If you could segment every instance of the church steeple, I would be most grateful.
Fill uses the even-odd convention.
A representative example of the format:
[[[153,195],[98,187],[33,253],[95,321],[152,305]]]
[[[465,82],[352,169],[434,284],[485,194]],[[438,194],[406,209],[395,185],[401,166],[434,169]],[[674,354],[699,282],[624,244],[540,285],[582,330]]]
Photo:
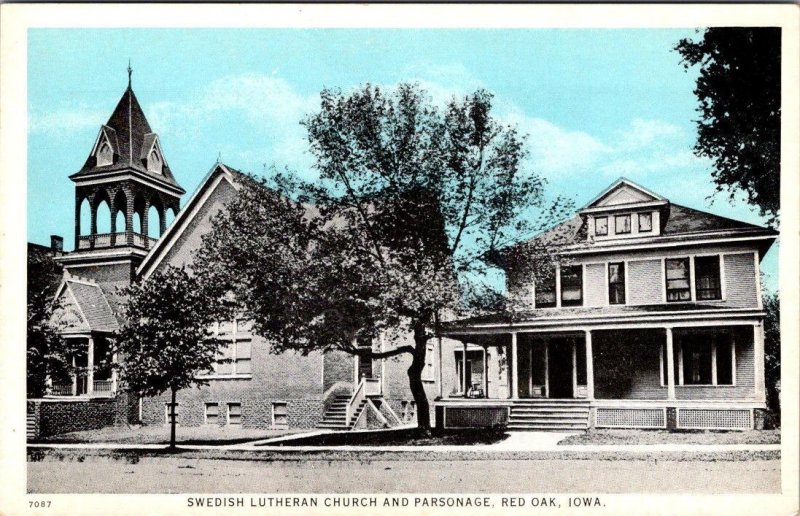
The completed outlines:
[[[167,211],[177,214],[180,206],[180,198],[186,191],[177,183],[163,154],[158,135],[152,130],[131,86],[132,67],[128,63],[128,86],[106,123],[101,126],[93,147],[81,170],[70,176],[76,187],[75,251],[122,247],[148,249],[154,241],[147,233],[160,235],[165,231]],[[97,213],[104,202],[111,212],[110,232],[98,232]],[[84,204],[90,210],[91,227],[81,227],[80,214]],[[159,220],[149,220],[150,207],[154,208]],[[158,224],[158,232],[152,232],[152,224]]]

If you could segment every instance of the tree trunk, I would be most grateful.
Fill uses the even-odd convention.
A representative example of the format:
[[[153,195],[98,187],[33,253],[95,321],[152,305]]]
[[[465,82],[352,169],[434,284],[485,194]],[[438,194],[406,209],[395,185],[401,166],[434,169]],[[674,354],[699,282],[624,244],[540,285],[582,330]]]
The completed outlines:
[[[429,405],[427,397],[421,377],[422,372],[425,366],[426,351],[428,338],[423,325],[415,325],[414,332],[415,350],[414,350],[412,362],[407,372],[409,379],[409,384],[416,406],[416,413],[418,428],[426,433],[429,432],[431,427]]]
[[[168,413],[169,415],[171,410],[170,432],[170,441],[169,450],[176,450],[176,389],[172,388],[171,391],[171,405]]]

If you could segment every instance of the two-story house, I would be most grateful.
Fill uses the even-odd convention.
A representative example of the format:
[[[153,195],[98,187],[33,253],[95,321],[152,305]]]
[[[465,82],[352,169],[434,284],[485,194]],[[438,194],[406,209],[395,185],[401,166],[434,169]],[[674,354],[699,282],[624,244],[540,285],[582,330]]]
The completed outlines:
[[[620,178],[565,223],[505,252],[517,259],[499,260],[506,273],[508,290],[524,305],[517,311],[453,322],[442,335],[462,342],[439,350],[442,361],[451,364],[436,410],[439,425],[450,427],[502,424],[514,428],[576,428],[599,427],[741,429],[754,427],[754,411],[765,408],[763,313],[759,263],[778,235],[775,231],[681,206],[628,180]],[[551,246],[553,259],[548,267],[525,267],[525,245]]]

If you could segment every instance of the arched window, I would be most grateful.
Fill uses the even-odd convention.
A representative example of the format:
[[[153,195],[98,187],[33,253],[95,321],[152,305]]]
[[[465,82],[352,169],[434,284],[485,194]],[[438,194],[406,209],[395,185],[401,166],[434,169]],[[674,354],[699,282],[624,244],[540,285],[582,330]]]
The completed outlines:
[[[81,202],[79,212],[79,235],[89,235],[91,231],[91,211],[88,199],[83,199]]]
[[[105,166],[113,164],[113,152],[107,140],[103,139],[96,153],[97,166]]]
[[[154,147],[151,152],[148,158],[148,170],[155,173],[160,174],[162,173],[162,169],[163,163],[157,147]]]
[[[142,215],[139,211],[134,213],[133,222],[133,232],[136,233],[141,234],[142,232]]]
[[[156,206],[151,206],[148,212],[148,236],[152,238],[160,238],[160,216],[159,211]]]
[[[113,222],[114,232],[117,233],[123,233],[126,229],[126,217],[127,201],[125,193],[121,190],[119,190],[116,195],[114,201],[114,205],[117,209],[116,218]]]
[[[101,234],[111,233],[111,214],[109,206],[107,202],[104,200],[100,202],[97,208],[96,215],[97,233]]]

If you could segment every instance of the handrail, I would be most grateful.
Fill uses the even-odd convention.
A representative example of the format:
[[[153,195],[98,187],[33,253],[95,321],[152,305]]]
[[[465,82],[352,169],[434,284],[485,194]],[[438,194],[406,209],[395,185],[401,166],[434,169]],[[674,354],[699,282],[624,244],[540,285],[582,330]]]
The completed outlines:
[[[348,404],[346,410],[346,420],[348,427],[351,420],[354,415],[353,413],[354,407],[358,407],[363,400],[366,396],[366,387],[365,389],[366,381],[365,383],[366,378],[362,378],[350,399],[349,398]]]

